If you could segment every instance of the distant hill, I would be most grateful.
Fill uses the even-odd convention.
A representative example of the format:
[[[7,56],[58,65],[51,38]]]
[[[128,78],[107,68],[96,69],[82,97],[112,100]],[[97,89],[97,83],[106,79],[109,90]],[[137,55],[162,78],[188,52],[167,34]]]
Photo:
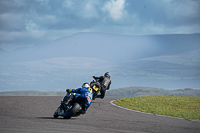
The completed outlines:
[[[180,89],[174,90],[166,90],[157,88],[143,87],[129,87],[127,88],[122,88],[110,90],[106,92],[106,96],[109,97],[127,97],[144,96],[198,96],[199,98],[200,94],[200,90],[196,90],[191,88]],[[8,92],[0,92],[0,96],[63,96],[67,93],[65,92],[60,92],[62,91],[56,92],[50,92],[32,91],[10,91]]]
[[[127,97],[144,96],[200,96],[200,90],[198,90],[190,88],[180,89],[172,90],[168,90],[156,88],[142,87],[129,87],[127,88],[123,88],[111,90],[106,92],[106,96],[121,97]]]
[[[199,89],[200,82],[200,34],[188,34],[166,35],[127,36],[123,35],[96,33],[80,33],[61,38],[49,43],[45,44],[36,45],[32,47],[24,48],[18,48],[12,51],[4,51],[0,50],[0,91],[28,90],[45,91],[59,91],[68,88],[75,88],[80,87],[83,82],[89,82],[93,80],[91,76],[100,76],[109,71],[111,74],[111,78],[112,82],[111,89],[121,88],[125,86],[137,86],[154,87],[167,89],[180,88],[190,88]]]
[[[0,96],[64,96],[65,94],[65,92],[60,92],[62,91],[56,92],[48,92],[34,91],[9,91],[7,92],[0,92]]]
[[[200,34],[193,34],[159,35],[133,36],[119,35],[114,34],[92,33],[79,33],[69,36],[63,37],[52,42],[47,44],[40,44],[33,47],[23,48],[18,48],[12,51],[6,53],[0,53],[0,62],[7,62],[11,63],[18,62],[23,62],[40,60],[52,58],[65,57],[90,57],[97,58],[112,62],[120,62],[150,57],[157,56],[182,54],[191,51],[200,49],[199,40],[200,42]]]

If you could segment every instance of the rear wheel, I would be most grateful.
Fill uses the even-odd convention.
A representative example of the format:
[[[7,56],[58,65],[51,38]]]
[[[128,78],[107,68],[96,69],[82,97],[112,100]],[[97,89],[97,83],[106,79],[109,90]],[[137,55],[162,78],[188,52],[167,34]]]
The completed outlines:
[[[65,119],[69,119],[73,116],[74,116],[79,112],[81,111],[82,107],[81,108],[80,104],[76,103],[74,103],[71,108],[70,110],[69,108],[69,110],[65,112],[64,117]]]
[[[93,98],[94,101],[96,97],[97,96],[96,91],[95,92],[92,88]]]

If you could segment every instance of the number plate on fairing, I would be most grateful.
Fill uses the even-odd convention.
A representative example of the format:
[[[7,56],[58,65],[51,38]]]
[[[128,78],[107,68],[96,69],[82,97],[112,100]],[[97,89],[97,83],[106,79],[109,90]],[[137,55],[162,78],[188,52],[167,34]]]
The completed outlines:
[[[95,84],[93,87],[93,90],[98,91],[99,88],[98,87],[97,88]]]

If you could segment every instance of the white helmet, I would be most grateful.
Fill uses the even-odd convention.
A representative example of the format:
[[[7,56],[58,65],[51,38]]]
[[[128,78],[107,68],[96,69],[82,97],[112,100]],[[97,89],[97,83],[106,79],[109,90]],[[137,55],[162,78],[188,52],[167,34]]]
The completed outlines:
[[[87,83],[84,83],[82,86],[82,88],[87,88],[91,86]]]

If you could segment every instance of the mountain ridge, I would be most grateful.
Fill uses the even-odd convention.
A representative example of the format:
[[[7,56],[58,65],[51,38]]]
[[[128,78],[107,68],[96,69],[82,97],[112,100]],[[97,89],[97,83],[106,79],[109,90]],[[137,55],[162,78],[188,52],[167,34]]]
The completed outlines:
[[[198,90],[190,88],[181,89],[167,90],[158,88],[142,87],[138,87],[134,86],[136,87],[131,87],[121,88],[110,90],[106,92],[106,97],[130,97],[147,96],[198,96],[199,98],[200,94],[200,90]],[[12,91],[0,92],[0,96],[63,96],[67,93],[64,91],[60,91],[54,92],[56,91],[51,92],[35,91],[29,90],[31,91]]]
[[[109,34],[91,33],[81,33],[62,38],[46,44],[27,48],[20,48],[14,51],[4,52],[0,52],[0,91],[11,90],[25,90],[28,88],[34,90],[55,91],[67,87],[75,88],[83,82],[89,82],[92,80],[92,76],[100,76],[109,71],[112,76],[112,84],[111,88],[117,88],[127,86],[142,86],[168,88],[185,88],[190,87],[199,89],[200,71],[199,66],[200,52],[200,34],[178,35],[125,36]]]
[[[6,60],[0,57],[0,61],[9,62],[18,62],[51,58],[58,57],[71,57],[69,56],[78,57],[82,56],[86,57],[90,57],[91,56],[102,59],[106,59],[110,61],[121,61],[125,60],[138,59],[152,56],[165,55],[181,53],[197,49],[200,49],[199,43],[200,39],[193,40],[196,36],[200,38],[200,34],[178,35],[156,35],[136,36],[132,36],[118,35],[97,33],[93,34],[94,33],[80,33],[69,36],[63,37],[47,44],[42,44],[27,48],[19,48],[13,51],[6,52],[5,54],[1,51],[0,55],[5,57],[6,55]],[[24,57],[25,54],[28,57]],[[15,60],[12,59],[15,58]]]

